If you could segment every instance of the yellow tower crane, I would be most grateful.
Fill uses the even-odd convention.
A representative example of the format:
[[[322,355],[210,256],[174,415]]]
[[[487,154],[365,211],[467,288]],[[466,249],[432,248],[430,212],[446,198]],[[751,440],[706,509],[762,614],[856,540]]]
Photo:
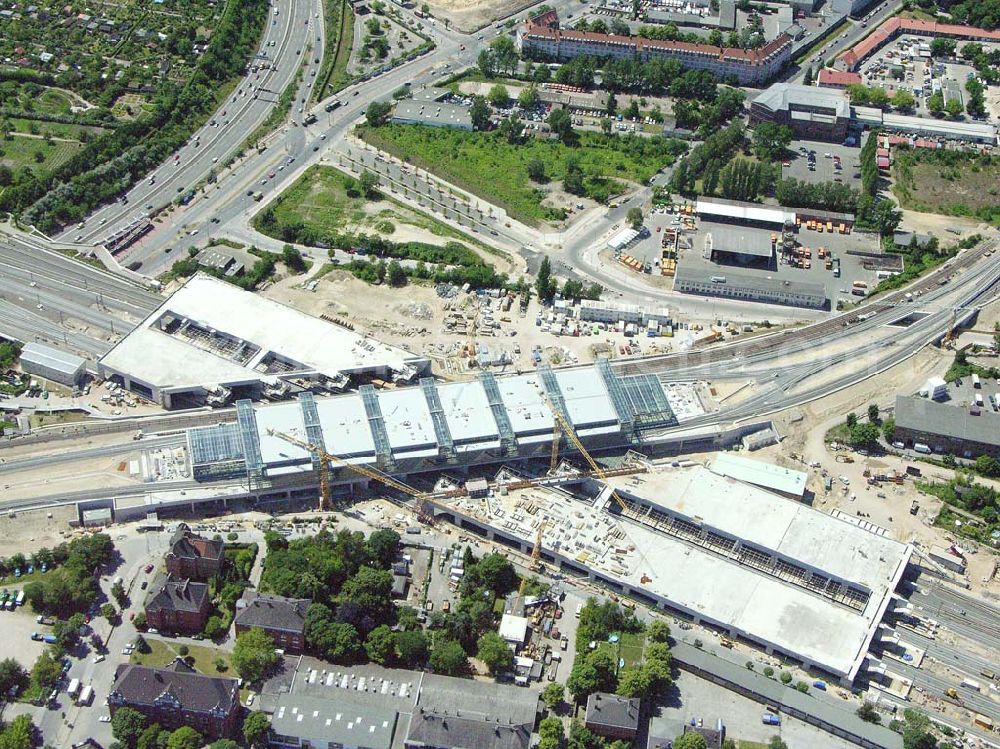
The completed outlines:
[[[426,495],[414,488],[383,473],[364,466],[351,463],[344,459],[328,452],[319,446],[270,427],[266,432],[271,436],[275,436],[314,455],[319,465],[320,475],[320,512],[331,505],[330,496],[329,465],[334,463],[353,472],[413,497],[417,500],[419,510]]]

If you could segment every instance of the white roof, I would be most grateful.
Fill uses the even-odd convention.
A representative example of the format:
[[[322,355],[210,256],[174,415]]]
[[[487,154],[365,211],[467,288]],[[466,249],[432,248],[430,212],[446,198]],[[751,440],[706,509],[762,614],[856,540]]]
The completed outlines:
[[[532,514],[514,512],[515,504],[527,501],[525,495],[517,492],[494,499],[509,511],[501,522],[481,510],[479,500],[458,499],[462,511],[501,532],[531,542],[536,532],[531,524],[545,521],[544,543],[546,550],[611,581],[622,581],[678,608],[838,674],[855,674],[862,664],[871,639],[909,559],[910,547],[790,500],[713,473],[700,466],[689,469],[670,469],[644,474],[644,484],[631,486],[628,477],[611,480],[620,493],[660,507],[666,512],[743,543],[744,548],[756,547],[823,575],[871,591],[863,610],[849,607],[818,593],[699,546],[607,512],[604,501],[593,507],[561,492],[533,489],[529,498],[539,509]]]
[[[505,614],[502,617],[498,632],[501,638],[509,642],[524,643],[527,634],[528,624],[528,619],[524,617]]]
[[[609,248],[616,249],[626,246],[639,235],[639,232],[631,228],[627,228],[620,231],[613,236],[607,243]]]
[[[101,365],[113,371],[128,374],[142,382],[165,389],[254,382],[265,376],[255,369],[271,352],[299,365],[295,371],[315,371],[330,375],[342,372],[365,372],[404,368],[406,363],[426,361],[406,351],[366,337],[239,288],[208,275],[199,273],[194,276],[101,359]],[[168,314],[243,341],[259,349],[244,363],[195,345],[187,338],[160,330],[158,322]]]
[[[742,457],[729,453],[718,453],[711,465],[711,470],[717,474],[782,493],[800,496],[804,493],[808,477],[806,473],[759,461]]]
[[[792,211],[787,211],[777,208],[720,202],[704,199],[698,199],[696,205],[696,212],[700,215],[719,216],[734,219],[782,225],[786,222],[794,223],[796,214]]]
[[[20,356],[21,361],[42,366],[54,370],[70,374],[77,374],[85,364],[85,360],[79,356],[42,344],[34,342],[28,342],[23,346]]]

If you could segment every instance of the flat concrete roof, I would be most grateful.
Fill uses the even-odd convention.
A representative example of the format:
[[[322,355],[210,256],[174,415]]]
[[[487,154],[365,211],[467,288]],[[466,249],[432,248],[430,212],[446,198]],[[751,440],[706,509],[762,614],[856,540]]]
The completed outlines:
[[[743,274],[734,274],[727,268],[714,270],[693,268],[681,265],[677,270],[675,278],[679,281],[685,281],[699,283],[710,281],[713,276],[725,277],[726,282],[717,284],[722,292],[725,287],[773,293],[796,294],[809,296],[821,299],[827,299],[825,287],[821,284],[813,282],[794,281],[769,277],[765,278]]]
[[[762,234],[760,230],[749,230],[743,227],[714,224],[710,227],[703,227],[712,237],[712,251],[721,252],[764,258],[771,258],[774,253],[770,238]]]
[[[794,223],[796,215],[794,211],[737,201],[731,201],[716,199],[699,198],[696,203],[696,211],[699,215],[716,216],[733,219],[783,225],[786,221]]]
[[[715,474],[700,466],[689,469],[664,469],[644,474],[636,485],[628,476],[611,480],[626,501],[650,506],[723,539],[739,540],[746,551],[756,550],[795,567],[870,593],[861,608],[851,607],[817,591],[726,556],[697,543],[659,531],[646,524],[607,511],[612,502],[606,493],[592,506],[563,492],[538,488],[492,499],[504,509],[503,522],[483,512],[478,500],[456,499],[459,511],[483,524],[532,546],[539,522],[547,522],[542,549],[614,582],[622,582],[677,609],[709,621],[831,672],[853,678],[862,664],[872,636],[910,557],[910,547],[768,492]]]
[[[376,704],[374,700],[354,697],[354,693],[343,690],[332,699],[289,694],[278,695],[271,721],[272,729],[279,735],[296,737],[310,741],[313,745],[320,746],[332,742],[346,746],[363,746],[373,749],[388,749],[392,746],[397,720],[397,710]]]
[[[719,453],[713,460],[710,467],[714,473],[785,494],[795,495],[800,497],[804,494],[808,477],[806,473],[759,461],[738,456],[731,453]]]
[[[403,371],[409,365],[424,366],[426,359],[340,327],[242,289],[206,274],[195,275],[100,360],[101,367],[111,372],[127,375],[143,383],[163,389],[181,389],[254,382],[270,376],[257,369],[270,354],[292,363],[292,372],[317,372],[331,376],[344,372]],[[243,350],[257,350],[244,360],[196,343],[191,338],[161,330],[161,320],[191,321],[201,329],[220,333],[250,345]]]

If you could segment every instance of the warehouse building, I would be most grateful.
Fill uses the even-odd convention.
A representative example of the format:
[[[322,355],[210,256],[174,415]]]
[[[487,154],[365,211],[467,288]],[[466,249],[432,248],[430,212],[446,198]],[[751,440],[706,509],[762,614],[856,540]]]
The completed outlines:
[[[308,747],[364,747],[368,749],[475,749],[528,749],[539,711],[539,694],[533,689],[492,682],[481,682],[414,671],[384,668],[373,665],[337,666],[309,657],[297,659],[290,685],[287,681],[274,693],[269,692],[267,683],[260,704],[271,715],[271,746],[283,749],[304,749]]]
[[[767,279],[744,275],[737,275],[727,270],[723,273],[714,274],[680,266],[675,277],[674,290],[678,292],[731,299],[814,309],[824,309],[828,303],[825,287],[817,283]]]
[[[589,479],[579,496],[561,488],[497,493],[486,510],[481,502],[466,498],[430,500],[436,515],[497,543],[508,544],[527,554],[534,545],[540,524],[544,524],[541,558],[573,576],[585,576],[645,604],[718,629],[776,655],[828,673],[843,684],[850,684],[865,666],[872,641],[908,565],[912,547],[801,504],[697,466],[649,471],[637,485],[628,477],[612,478],[608,487]],[[620,502],[611,496],[612,485]]]
[[[759,232],[738,227],[720,226],[713,227],[705,234],[705,243],[710,259],[715,263],[763,269],[771,269],[774,265],[774,245],[767,236]]]
[[[403,99],[397,103],[391,122],[399,124],[415,124],[433,127],[443,127],[469,131],[473,129],[470,107],[446,102],[410,99]]]
[[[80,384],[85,374],[86,361],[80,357],[40,343],[28,342],[23,346],[20,356],[20,367],[27,374],[41,377],[52,382],[64,385],[68,387],[74,387]]]
[[[720,78],[735,77],[741,85],[762,85],[774,77],[789,61],[794,40],[784,33],[758,49],[748,50],[679,41],[664,41],[638,37],[613,35],[559,28],[556,11],[550,11],[529,20],[518,29],[517,46],[520,54],[527,59],[566,61],[582,55],[644,61],[655,59],[673,59],[690,69],[708,70]]]
[[[973,459],[981,455],[989,455],[1000,460],[1000,413],[995,412],[987,405],[980,407],[939,402],[920,397],[897,396],[895,410],[896,438],[910,448],[916,445],[925,445],[936,454],[947,454]]]
[[[581,300],[577,313],[580,321],[610,324],[622,321],[639,325],[647,325],[650,319],[662,325],[670,325],[672,321],[669,309],[665,307],[656,308],[645,305],[632,304],[621,302],[594,300]]]
[[[806,473],[786,468],[773,464],[745,458],[731,453],[719,453],[711,463],[710,468],[714,473],[761,488],[787,498],[802,501],[805,495],[808,476]]]
[[[765,122],[769,122],[790,127],[796,138],[843,142],[847,136],[851,120],[851,107],[846,93],[842,91],[788,83],[775,83],[752,100],[750,107],[750,127]]]
[[[788,224],[794,225],[797,216],[794,211],[749,202],[714,198],[698,198],[696,205],[696,212],[700,219],[721,223],[726,222],[742,226],[755,226],[772,229],[779,229]]]
[[[408,383],[430,370],[430,361],[283,305],[199,272],[99,360],[100,376],[119,381],[129,390],[168,409],[205,405],[221,405],[239,398],[282,397],[294,391],[340,392],[351,384],[377,378]]]

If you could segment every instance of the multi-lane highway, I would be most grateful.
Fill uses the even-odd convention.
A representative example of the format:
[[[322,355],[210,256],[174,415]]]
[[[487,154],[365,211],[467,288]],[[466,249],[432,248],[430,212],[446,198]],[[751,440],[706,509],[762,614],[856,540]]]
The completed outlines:
[[[268,116],[281,94],[294,79],[302,63],[316,67],[313,58],[321,56],[323,34],[321,19],[322,3],[317,0],[291,0],[275,4],[269,12],[268,25],[257,55],[250,63],[247,75],[206,125],[196,132],[175,156],[148,175],[127,193],[126,201],[108,205],[89,216],[82,227],[70,226],[61,235],[62,240],[97,244],[138,217],[147,216],[169,204],[181,194],[192,188],[221,165]]]

